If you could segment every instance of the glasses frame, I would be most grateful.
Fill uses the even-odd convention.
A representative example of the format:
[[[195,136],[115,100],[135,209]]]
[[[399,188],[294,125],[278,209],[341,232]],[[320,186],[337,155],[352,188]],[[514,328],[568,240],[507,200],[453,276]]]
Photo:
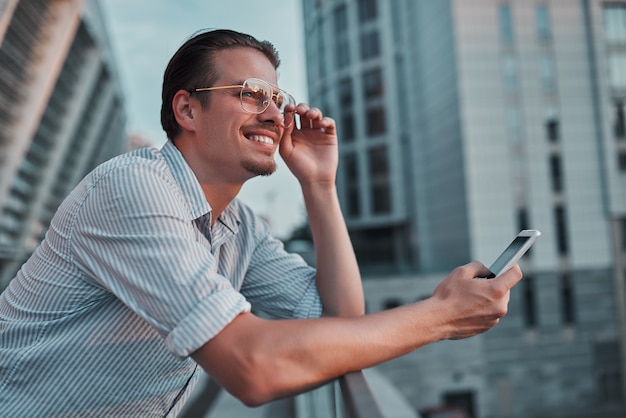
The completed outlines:
[[[276,103],[275,98],[277,98],[280,92],[287,100],[287,103],[282,108],[278,106],[283,116],[283,122],[287,113],[286,108],[290,104],[295,106],[296,104],[295,98],[292,95],[276,86],[273,85],[266,81],[256,78],[248,78],[240,85],[231,85],[197,88],[191,89],[190,92],[201,92],[237,88],[241,89],[239,96],[241,106],[243,111],[250,114],[263,114],[269,107],[271,102]],[[258,83],[267,85],[272,92],[271,101],[267,101],[263,103],[263,110],[252,111],[246,108],[244,104],[244,99],[243,95],[244,91],[244,87],[252,81]]]

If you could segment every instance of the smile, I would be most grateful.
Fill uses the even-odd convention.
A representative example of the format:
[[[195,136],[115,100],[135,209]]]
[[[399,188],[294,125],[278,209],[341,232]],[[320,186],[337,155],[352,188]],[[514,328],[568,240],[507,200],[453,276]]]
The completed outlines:
[[[258,135],[253,135],[245,137],[249,140],[265,144],[272,145],[273,145],[274,141],[270,137]]]

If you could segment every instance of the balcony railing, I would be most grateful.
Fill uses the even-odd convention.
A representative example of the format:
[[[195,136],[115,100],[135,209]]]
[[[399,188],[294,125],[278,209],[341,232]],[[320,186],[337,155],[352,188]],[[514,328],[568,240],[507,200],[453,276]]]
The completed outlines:
[[[384,416],[362,372],[356,372],[342,376],[339,381],[343,398],[343,403],[345,407],[348,418],[382,418]]]
[[[355,372],[343,376],[336,381],[314,391],[273,403],[271,416],[278,418],[313,418],[322,416],[326,418],[383,418],[384,415],[374,396],[366,379],[362,372]],[[208,380],[206,384],[184,411],[180,418],[191,418],[208,417],[221,390],[220,386],[212,380]]]

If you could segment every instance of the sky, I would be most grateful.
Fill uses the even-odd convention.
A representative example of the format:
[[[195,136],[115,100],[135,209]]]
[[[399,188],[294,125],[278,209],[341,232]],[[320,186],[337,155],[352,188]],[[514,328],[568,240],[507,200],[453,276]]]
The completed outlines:
[[[225,28],[247,33],[259,39],[271,41],[279,52],[281,59],[278,75],[279,85],[294,96],[298,102],[307,101],[306,68],[304,53],[304,33],[300,0],[238,0],[234,1],[212,0],[99,0],[109,36],[122,86],[124,90],[128,134],[139,134],[156,146],[160,146],[167,140],[160,124],[161,90],[163,72],[170,58],[182,43],[197,31],[208,28]],[[239,197],[253,208],[256,213],[268,218],[274,234],[280,238],[286,238],[293,229],[303,223],[306,215],[299,185],[277,153],[278,171],[269,177],[256,178],[245,183]]]

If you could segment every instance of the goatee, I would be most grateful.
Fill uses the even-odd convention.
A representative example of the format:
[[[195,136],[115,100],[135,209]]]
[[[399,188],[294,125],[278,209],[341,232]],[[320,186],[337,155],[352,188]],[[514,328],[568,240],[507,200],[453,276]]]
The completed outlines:
[[[242,167],[249,172],[257,176],[268,176],[272,174],[276,171],[277,165],[273,159],[272,161],[264,164],[256,163],[250,161],[246,161],[242,162]]]

